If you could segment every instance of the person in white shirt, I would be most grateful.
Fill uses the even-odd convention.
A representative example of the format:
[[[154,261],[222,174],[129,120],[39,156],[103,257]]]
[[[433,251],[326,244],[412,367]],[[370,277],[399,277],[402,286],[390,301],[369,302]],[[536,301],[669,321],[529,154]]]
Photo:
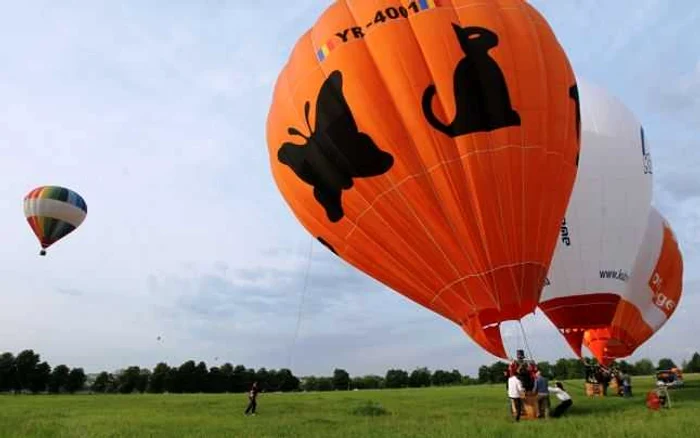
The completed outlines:
[[[508,380],[508,387],[507,392],[510,399],[512,405],[515,410],[515,421],[518,423],[522,412],[522,397],[524,393],[524,389],[522,384],[520,380],[516,375],[511,375]]]
[[[573,403],[571,398],[569,394],[565,391],[562,382],[556,382],[556,387],[549,387],[549,392],[555,395],[561,402],[554,410],[550,416],[554,418],[560,417],[564,412],[570,408]]]

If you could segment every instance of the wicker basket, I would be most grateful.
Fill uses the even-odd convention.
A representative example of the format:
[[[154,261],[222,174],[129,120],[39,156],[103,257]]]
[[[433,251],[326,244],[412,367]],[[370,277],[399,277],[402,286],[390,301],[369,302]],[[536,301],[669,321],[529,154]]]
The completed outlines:
[[[539,414],[538,403],[538,398],[536,394],[528,394],[523,398],[521,399],[523,405],[520,420],[530,420],[537,419]],[[511,414],[515,417],[515,406],[511,401]]]
[[[585,387],[586,395],[590,397],[600,396],[601,398],[603,395],[603,387],[600,383],[595,383],[585,382]]]

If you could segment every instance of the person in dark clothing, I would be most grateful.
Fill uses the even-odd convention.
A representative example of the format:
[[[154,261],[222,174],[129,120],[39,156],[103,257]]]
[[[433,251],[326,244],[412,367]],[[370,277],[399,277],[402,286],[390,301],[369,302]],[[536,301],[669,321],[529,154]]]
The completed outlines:
[[[549,387],[549,392],[555,395],[561,402],[554,410],[550,416],[553,418],[557,418],[561,416],[566,411],[570,408],[573,403],[569,394],[565,391],[562,382],[556,382],[556,387]]]
[[[597,383],[597,379],[596,376],[597,368],[595,365],[589,364],[584,364],[585,370],[585,378],[586,382],[591,383]]]
[[[623,393],[625,397],[631,397],[632,395],[631,379],[629,374],[627,373],[626,372],[622,378],[623,388]]]
[[[549,415],[550,402],[548,384],[548,380],[542,375],[540,371],[537,371],[533,390],[537,394],[538,408],[538,418],[544,418]]]
[[[610,375],[609,371],[601,366],[598,366],[595,374],[595,378],[597,382],[601,385],[603,394],[605,396],[607,396],[607,390],[609,385],[610,379]]]
[[[522,364],[518,371],[517,377],[521,382],[526,393],[527,392],[531,392],[534,386],[534,380],[531,374],[528,369],[527,365]]]
[[[257,382],[254,382],[248,394],[249,402],[244,415],[256,415],[256,408],[257,404],[256,399],[259,392]]]

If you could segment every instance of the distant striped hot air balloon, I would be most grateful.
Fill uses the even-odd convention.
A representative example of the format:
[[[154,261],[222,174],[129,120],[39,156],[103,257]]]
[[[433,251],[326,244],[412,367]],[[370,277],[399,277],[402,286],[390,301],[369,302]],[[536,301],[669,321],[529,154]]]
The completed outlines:
[[[87,214],[87,205],[84,199],[77,193],[67,188],[56,186],[41,186],[28,193],[24,199],[24,214],[31,228],[41,244],[40,256],[46,255],[46,249],[72,232],[83,222]]]

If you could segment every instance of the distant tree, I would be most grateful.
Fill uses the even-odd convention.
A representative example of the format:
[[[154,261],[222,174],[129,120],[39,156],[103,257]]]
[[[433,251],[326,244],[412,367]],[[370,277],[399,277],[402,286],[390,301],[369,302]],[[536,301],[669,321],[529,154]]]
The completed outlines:
[[[301,379],[301,387],[303,391],[317,391],[318,389],[318,382],[316,377],[314,376],[308,376]]]
[[[275,392],[279,391],[281,381],[279,376],[277,370],[273,369],[269,369],[267,373],[267,378],[266,385],[263,387],[265,391],[271,392]]]
[[[266,368],[263,367],[254,372],[254,380],[258,382],[258,386],[261,388],[267,389],[268,383],[270,379],[270,374]],[[247,391],[252,383],[252,382],[248,382],[248,386],[246,388]]]
[[[166,363],[160,362],[155,367],[150,377],[148,384],[147,391],[151,393],[163,393],[165,390],[165,383],[170,367]]]
[[[553,368],[551,364],[547,361],[542,361],[537,363],[537,367],[543,376],[549,379],[552,379],[554,375]]]
[[[48,388],[49,393],[55,394],[66,391],[70,369],[66,365],[62,364],[55,367],[52,371],[49,379]]]
[[[403,370],[395,369],[391,369],[387,371],[385,379],[385,384],[386,388],[400,388],[408,386],[409,382],[409,377],[407,372]]]
[[[433,374],[431,378],[431,384],[435,386],[460,385],[462,382],[463,375],[456,369],[449,372],[442,370],[436,370]]]
[[[233,383],[233,373],[234,369],[231,363],[227,362],[220,367],[220,371],[222,375],[223,383],[223,392],[234,392]]]
[[[452,381],[452,375],[446,371],[438,369],[433,372],[430,383],[434,386],[442,386],[449,385]]]
[[[110,391],[114,386],[114,376],[107,372],[103,371],[96,378],[94,382],[91,387],[91,391],[98,393],[103,393],[112,392]]]
[[[489,382],[494,383],[505,383],[507,379],[505,373],[508,368],[508,363],[501,361],[499,361],[492,364],[489,368]]]
[[[252,369],[247,369],[242,365],[237,365],[234,369],[232,375],[232,392],[245,392],[249,390],[253,382],[256,378],[256,372]]]
[[[169,367],[166,373],[164,380],[164,391],[171,393],[183,393],[183,384],[180,375],[180,371],[179,367]]]
[[[565,380],[569,378],[569,372],[568,361],[564,358],[560,358],[554,363],[553,370],[554,378],[560,380]]]
[[[477,379],[471,378],[470,376],[466,375],[462,377],[462,379],[461,384],[467,386],[471,385],[475,385],[480,384],[480,381]]]
[[[16,373],[15,358],[13,354],[9,352],[4,352],[0,357],[0,392],[10,391],[15,388],[16,384]]]
[[[351,377],[350,384],[350,388],[353,390],[358,389],[366,389],[364,386],[363,377],[359,376],[355,377]]]
[[[483,365],[479,367],[478,372],[478,382],[482,384],[489,383],[491,378],[490,373],[490,367],[486,366],[487,365]]]
[[[131,366],[121,371],[116,375],[117,385],[117,391],[122,394],[128,394],[132,393],[136,390],[140,380],[141,370],[139,366]]]
[[[140,393],[146,392],[151,375],[151,371],[146,368],[141,368],[139,372],[138,378],[136,382],[135,390]]]
[[[634,370],[634,366],[631,364],[623,360],[621,360],[617,365],[618,369],[622,372],[626,374],[632,374]]]
[[[676,366],[674,362],[669,358],[661,358],[658,363],[657,370],[665,370],[669,369],[676,368]]]
[[[378,389],[382,388],[384,383],[384,379],[380,376],[374,375],[366,375],[361,377],[356,377],[352,379],[351,387],[359,389]]]
[[[700,371],[700,353],[696,352],[697,353],[694,353],[692,357],[683,370],[687,373],[699,373]]]
[[[642,376],[646,375],[650,375],[654,373],[654,366],[652,362],[648,359],[641,359],[634,364],[634,375]]]
[[[431,383],[431,374],[429,370],[425,367],[421,367],[412,371],[409,378],[409,386],[414,388],[423,387],[429,387]]]
[[[459,370],[453,369],[450,373],[451,378],[450,379],[448,384],[451,385],[460,385],[463,377]]]
[[[15,360],[15,389],[20,391],[24,389],[29,389],[31,384],[32,378],[40,361],[40,356],[30,349],[22,351],[18,354]]]
[[[79,391],[84,388],[87,377],[83,369],[81,368],[72,368],[69,373],[66,380],[66,391],[71,394]]]
[[[194,392],[206,392],[208,388],[208,377],[209,371],[207,366],[205,362],[200,361],[195,368],[192,376],[194,380],[193,385]]]
[[[332,379],[331,377],[319,377],[317,380],[317,390],[320,391],[331,391],[333,390],[333,386]]]
[[[333,388],[336,390],[345,390],[349,389],[350,382],[350,378],[349,374],[346,370],[342,369],[335,369],[333,373]]]
[[[35,369],[34,373],[30,376],[29,388],[32,393],[38,393],[47,391],[52,369],[48,363],[44,361],[38,364]]]
[[[285,392],[298,391],[300,386],[300,381],[297,377],[292,374],[291,370],[283,368],[277,374],[279,381],[279,390]]]
[[[226,391],[227,387],[227,376],[223,374],[220,368],[215,366],[210,368],[207,380],[208,382],[208,387],[207,392],[214,393],[222,393]]]
[[[177,377],[180,391],[186,393],[195,393],[198,389],[196,384],[195,375],[196,365],[193,360],[189,360],[180,365],[178,369]]]
[[[567,366],[567,373],[568,379],[581,379],[585,377],[585,367],[582,361],[578,359],[570,358],[566,360]]]

